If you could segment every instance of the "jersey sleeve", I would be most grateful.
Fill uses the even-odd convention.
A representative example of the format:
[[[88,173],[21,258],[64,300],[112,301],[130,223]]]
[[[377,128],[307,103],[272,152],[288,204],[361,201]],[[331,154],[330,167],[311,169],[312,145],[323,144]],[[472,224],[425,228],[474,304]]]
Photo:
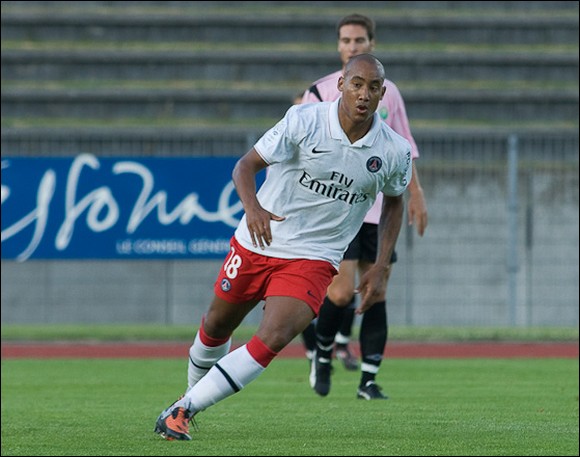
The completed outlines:
[[[412,155],[411,150],[409,147],[404,154],[400,155],[397,165],[391,174],[382,190],[385,195],[392,196],[397,196],[403,194],[411,180],[412,174]]]
[[[323,101],[322,97],[318,89],[316,84],[315,84],[305,91],[305,92],[302,99],[302,104],[311,103],[315,103]]]
[[[283,119],[265,133],[256,143],[254,147],[263,160],[270,165],[290,160],[294,155],[297,149],[296,146],[295,136],[293,133],[296,129],[296,122],[297,118],[296,113],[297,106],[292,106],[286,113]]]
[[[415,159],[419,157],[419,151],[411,132],[407,115],[404,101],[397,86],[392,82],[388,87],[388,95],[390,103],[390,111],[387,123],[393,130],[403,137],[410,143],[412,158]]]

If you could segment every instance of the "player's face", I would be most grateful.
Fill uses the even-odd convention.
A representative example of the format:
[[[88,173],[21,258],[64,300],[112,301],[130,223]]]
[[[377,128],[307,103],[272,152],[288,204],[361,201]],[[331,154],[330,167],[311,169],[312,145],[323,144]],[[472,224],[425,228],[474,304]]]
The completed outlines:
[[[374,63],[366,61],[361,61],[351,67],[339,81],[338,87],[342,94],[342,99],[341,108],[345,110],[345,114],[355,123],[362,123],[369,120],[373,115],[386,90],[383,86],[384,79],[382,74]]]
[[[365,27],[359,25],[349,24],[341,27],[339,32],[338,49],[343,66],[354,56],[365,53],[370,53],[374,47],[374,40],[370,41]]]

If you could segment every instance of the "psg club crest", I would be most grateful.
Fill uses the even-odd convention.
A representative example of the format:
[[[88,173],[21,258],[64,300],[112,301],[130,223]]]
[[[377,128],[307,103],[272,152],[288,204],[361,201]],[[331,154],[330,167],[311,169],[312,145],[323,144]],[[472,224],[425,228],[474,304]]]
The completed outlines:
[[[231,289],[231,284],[229,280],[224,278],[221,282],[221,287],[222,291],[227,292]]]
[[[368,171],[375,173],[381,169],[382,165],[382,161],[379,157],[373,156],[369,158],[366,164]]]

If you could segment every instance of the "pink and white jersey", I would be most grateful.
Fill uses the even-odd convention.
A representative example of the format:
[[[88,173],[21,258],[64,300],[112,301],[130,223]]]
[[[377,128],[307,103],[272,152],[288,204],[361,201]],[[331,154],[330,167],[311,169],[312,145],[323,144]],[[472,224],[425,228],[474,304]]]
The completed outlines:
[[[415,159],[419,157],[418,149],[410,130],[409,124],[403,99],[397,87],[392,81],[385,79],[384,84],[386,91],[385,95],[379,104],[377,111],[381,118],[388,125],[397,133],[405,138],[410,143],[411,147],[412,158]],[[333,101],[340,97],[341,94],[337,87],[338,79],[342,74],[342,70],[328,75],[314,82],[310,89],[305,92],[302,99],[302,103],[313,103],[323,101]],[[375,203],[369,211],[363,222],[378,224],[380,217],[382,206],[382,197],[380,194]]]
[[[351,144],[340,125],[338,115],[339,100],[329,102],[293,106],[287,112],[284,118],[258,140],[254,148],[269,166],[265,181],[256,195],[263,208],[286,219],[280,222],[271,221],[272,243],[264,249],[253,246],[244,214],[235,234],[237,241],[248,250],[267,256],[290,259],[299,258],[329,261],[337,269],[348,245],[360,228],[366,214],[380,192],[393,196],[402,195],[411,179],[411,145],[382,121],[376,112],[371,129],[363,138]]]

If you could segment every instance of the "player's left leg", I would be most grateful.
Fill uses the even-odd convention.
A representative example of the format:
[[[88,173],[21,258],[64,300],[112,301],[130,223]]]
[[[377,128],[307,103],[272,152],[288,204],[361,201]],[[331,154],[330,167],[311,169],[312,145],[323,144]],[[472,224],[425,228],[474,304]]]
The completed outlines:
[[[361,379],[357,394],[357,398],[369,400],[388,398],[381,392],[381,388],[377,385],[375,380],[381,364],[388,336],[388,328],[386,306],[386,301],[376,303],[364,313],[362,320],[360,332],[360,341],[362,361],[361,368]]]
[[[388,338],[388,325],[386,300],[375,303],[365,312],[362,319],[359,336],[361,355],[361,378],[357,393],[357,398],[369,400],[380,399],[387,399],[375,381],[382,361]],[[361,275],[371,267],[372,263],[367,261],[361,261],[359,264]],[[393,251],[391,259],[391,267],[397,260],[397,254]],[[387,285],[392,269],[390,267],[384,280]]]

